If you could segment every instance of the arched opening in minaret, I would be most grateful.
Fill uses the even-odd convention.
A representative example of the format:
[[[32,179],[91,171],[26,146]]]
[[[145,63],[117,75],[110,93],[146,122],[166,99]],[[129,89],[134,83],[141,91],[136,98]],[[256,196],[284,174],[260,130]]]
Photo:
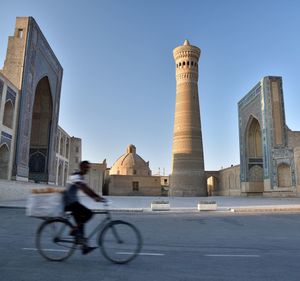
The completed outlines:
[[[261,127],[258,120],[254,116],[250,116],[248,123],[246,135],[246,145],[247,167],[247,175],[250,189],[257,192],[263,192],[263,182],[264,178],[263,167],[263,155],[262,138],[262,134]]]
[[[47,77],[43,77],[38,83],[35,92],[35,96],[33,105],[32,116],[31,136],[30,141],[29,164],[29,179],[33,180],[37,182],[48,182],[48,167],[50,142],[50,138],[52,119],[52,113],[53,105],[49,81]]]

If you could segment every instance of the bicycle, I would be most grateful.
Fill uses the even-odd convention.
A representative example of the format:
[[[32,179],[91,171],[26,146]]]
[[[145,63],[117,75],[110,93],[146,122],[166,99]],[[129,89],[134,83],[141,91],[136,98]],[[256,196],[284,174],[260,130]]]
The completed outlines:
[[[140,253],[142,246],[142,237],[138,229],[131,223],[121,220],[113,220],[110,212],[107,208],[108,204],[106,202],[104,210],[94,211],[92,213],[106,215],[87,237],[87,242],[98,232],[98,237],[97,239],[98,245],[104,257],[114,263],[123,264],[130,262]],[[36,246],[39,253],[46,259],[52,261],[61,261],[65,260],[71,256],[79,245],[76,240],[76,237],[70,235],[74,225],[71,221],[71,212],[66,212],[63,217],[47,218],[39,227],[36,234]]]

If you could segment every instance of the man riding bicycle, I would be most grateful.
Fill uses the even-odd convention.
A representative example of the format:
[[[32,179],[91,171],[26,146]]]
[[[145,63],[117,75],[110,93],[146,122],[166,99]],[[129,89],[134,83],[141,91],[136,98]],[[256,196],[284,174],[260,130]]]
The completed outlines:
[[[84,179],[84,175],[87,174],[90,168],[90,163],[87,161],[82,161],[79,166],[80,170],[70,176],[68,184],[66,189],[65,196],[65,211],[71,211],[77,225],[71,232],[70,235],[75,236],[78,244],[82,244],[82,253],[86,254],[90,252],[97,247],[91,247],[87,244],[85,236],[85,223],[90,220],[93,214],[91,210],[85,206],[80,203],[78,197],[78,191],[82,191],[87,195],[92,198],[97,202],[106,202],[106,199],[102,197],[97,194],[85,183]]]

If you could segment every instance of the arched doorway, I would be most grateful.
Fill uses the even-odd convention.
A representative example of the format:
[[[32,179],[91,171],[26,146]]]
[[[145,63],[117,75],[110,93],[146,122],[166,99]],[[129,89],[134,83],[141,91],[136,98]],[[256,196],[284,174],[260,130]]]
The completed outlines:
[[[278,187],[289,187],[292,185],[291,176],[291,172],[290,167],[288,164],[282,163],[283,164],[279,164],[277,169],[278,181]]]
[[[33,180],[37,182],[48,182],[48,164],[50,141],[50,137],[52,118],[52,108],[53,108],[51,92],[49,82],[47,77],[44,77],[38,82],[35,93],[35,96],[32,113],[32,122],[30,144],[29,167],[29,179]]]
[[[218,183],[218,179],[214,176],[209,176],[207,179],[207,192],[208,196],[213,196],[215,191],[217,191]]]
[[[0,179],[8,179],[8,175],[9,161],[9,149],[7,145],[5,144],[4,144],[0,146]]]
[[[264,188],[263,163],[263,157],[262,138],[262,134],[260,125],[257,119],[251,116],[248,123],[247,131],[246,138],[247,136],[246,144],[247,166],[247,170],[249,185],[250,190],[254,192],[263,192]]]

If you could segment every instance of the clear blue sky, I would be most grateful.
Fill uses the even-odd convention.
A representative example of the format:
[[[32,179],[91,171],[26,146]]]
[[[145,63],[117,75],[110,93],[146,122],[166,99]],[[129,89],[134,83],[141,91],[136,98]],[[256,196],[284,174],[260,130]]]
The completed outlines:
[[[0,60],[3,66],[8,36],[13,34],[16,16],[33,16],[39,25],[64,69],[60,110],[59,123],[69,134],[83,139],[83,158],[95,162],[101,162],[106,158],[109,166],[124,153],[128,144],[134,144],[137,148],[137,153],[150,163],[151,172],[164,171],[167,175],[171,170],[171,159],[176,86],[175,81],[175,66],[171,51],[186,39],[193,45],[198,46],[202,51],[199,64],[199,92],[205,163],[205,170],[217,170],[223,167],[239,164],[239,148],[237,103],[263,76],[274,75],[283,77],[285,108],[287,125],[293,130],[300,130],[300,15],[300,1],[294,0],[280,1],[272,0],[204,0],[172,0],[101,0],[95,1],[32,0],[23,1],[10,0],[1,2],[0,17]]]

